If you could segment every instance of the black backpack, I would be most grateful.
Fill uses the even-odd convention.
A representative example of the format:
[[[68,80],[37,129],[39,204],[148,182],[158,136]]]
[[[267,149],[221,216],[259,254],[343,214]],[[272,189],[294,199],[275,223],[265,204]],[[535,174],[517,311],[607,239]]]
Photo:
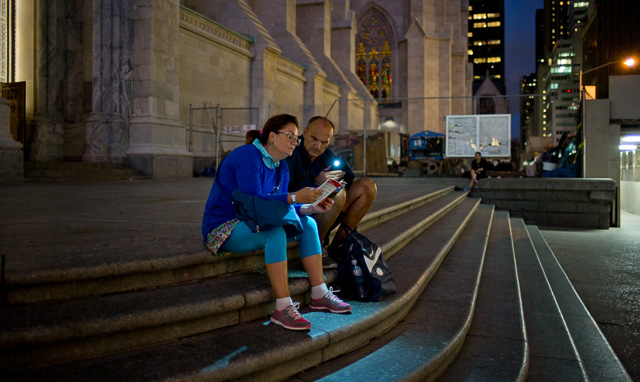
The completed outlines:
[[[394,279],[385,261],[380,247],[358,232],[347,227],[343,224],[346,234],[345,240],[337,245],[331,245],[329,254],[338,264],[338,283],[344,296],[350,299],[364,301],[380,301],[385,296],[395,293],[396,289]],[[361,287],[357,279],[353,274],[353,268],[352,259],[356,261],[362,272]],[[365,289],[360,292],[360,288]]]

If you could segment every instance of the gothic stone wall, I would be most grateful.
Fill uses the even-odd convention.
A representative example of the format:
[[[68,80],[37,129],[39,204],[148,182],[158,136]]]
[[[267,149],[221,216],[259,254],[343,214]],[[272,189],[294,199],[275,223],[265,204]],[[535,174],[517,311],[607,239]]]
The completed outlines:
[[[274,77],[275,89],[252,89],[252,71],[257,72],[252,68],[256,46],[248,39],[186,8],[182,8],[180,17],[181,22],[180,75],[180,118],[189,130],[189,104],[194,108],[212,107],[229,108],[248,108],[257,106],[251,104],[252,92],[260,91],[274,94],[275,103],[269,104],[268,117],[281,113],[287,113],[298,116],[301,130],[306,122],[302,120],[304,104],[304,67],[283,57],[268,60],[264,68],[259,68],[261,75]],[[194,110],[192,114],[191,141],[191,149],[195,171],[211,166],[215,157],[215,136],[208,110]],[[223,134],[223,152],[231,150],[244,142],[244,136]],[[329,105],[339,97],[336,85],[331,85],[325,92],[324,102]],[[217,111],[209,110],[214,116]],[[258,110],[259,114],[268,110]]]

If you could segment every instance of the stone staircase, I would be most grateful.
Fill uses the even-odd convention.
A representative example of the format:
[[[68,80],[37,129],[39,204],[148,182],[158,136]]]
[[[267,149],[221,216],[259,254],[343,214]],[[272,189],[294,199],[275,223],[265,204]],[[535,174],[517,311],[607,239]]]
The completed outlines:
[[[135,170],[124,164],[106,163],[70,162],[24,162],[24,177],[26,182],[57,183],[87,182],[151,179],[140,171]]]
[[[423,381],[428,380],[545,381],[558,380],[627,381],[631,380],[576,293],[537,228],[486,205],[449,185],[426,190],[422,195],[398,195],[370,211],[358,229],[380,245],[395,279],[398,292],[377,303],[352,302],[352,314],[340,315],[308,310],[309,284],[299,263],[296,243],[289,244],[291,294],[313,326],[309,332],[291,332],[268,322],[274,298],[264,269],[262,251],[215,258],[205,251],[141,260],[131,259],[97,265],[13,273],[4,283],[0,311],[0,378],[4,381],[56,380],[73,381],[153,380],[360,381]],[[328,284],[335,280],[336,270],[324,272]]]

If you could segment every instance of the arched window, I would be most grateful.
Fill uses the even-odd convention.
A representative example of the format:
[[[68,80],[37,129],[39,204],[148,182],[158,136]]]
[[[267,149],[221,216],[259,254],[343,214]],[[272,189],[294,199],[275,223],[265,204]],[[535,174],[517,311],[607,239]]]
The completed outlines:
[[[362,81],[367,87],[374,98],[385,100],[391,99],[391,86],[392,82],[391,71],[391,48],[392,34],[390,26],[383,15],[378,11],[373,9],[368,11],[360,25],[358,31],[356,38],[356,68],[357,74]]]

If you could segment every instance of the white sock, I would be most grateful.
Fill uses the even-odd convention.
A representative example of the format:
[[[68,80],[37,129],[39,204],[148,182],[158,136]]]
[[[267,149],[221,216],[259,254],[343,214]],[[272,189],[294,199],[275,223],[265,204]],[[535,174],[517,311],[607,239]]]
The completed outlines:
[[[275,310],[280,311],[284,310],[284,309],[293,304],[291,297],[288,297],[284,298],[280,298],[276,299],[276,303]]]
[[[322,283],[321,285],[315,286],[311,288],[311,298],[315,299],[319,299],[321,298],[329,291],[326,285],[326,283]]]

